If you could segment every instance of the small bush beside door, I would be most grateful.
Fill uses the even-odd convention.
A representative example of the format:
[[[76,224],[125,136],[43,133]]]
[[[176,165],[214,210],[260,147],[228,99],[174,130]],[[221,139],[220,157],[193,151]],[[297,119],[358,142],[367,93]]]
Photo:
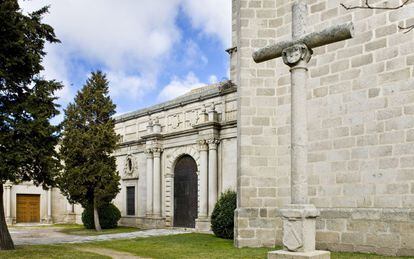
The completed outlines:
[[[222,238],[229,239],[233,239],[234,235],[234,212],[236,208],[237,204],[237,195],[235,191],[228,190],[222,194],[216,204],[211,217],[211,227],[215,235]]]

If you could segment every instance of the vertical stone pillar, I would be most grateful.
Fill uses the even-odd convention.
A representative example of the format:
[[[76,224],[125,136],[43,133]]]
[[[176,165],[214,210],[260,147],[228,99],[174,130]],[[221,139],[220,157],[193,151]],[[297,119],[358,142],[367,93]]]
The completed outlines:
[[[313,204],[308,204],[308,190],[306,166],[307,166],[307,84],[308,70],[307,65],[311,58],[313,51],[304,44],[295,44],[283,50],[282,55],[284,63],[290,67],[291,77],[291,204],[280,210],[283,221],[283,246],[287,251],[278,251],[269,253],[268,258],[286,258],[281,255],[291,252],[315,253],[316,217],[320,214]],[[292,37],[294,40],[305,34],[307,11],[306,1],[301,0],[293,5],[292,12]],[[318,258],[329,258],[329,253],[316,251]],[[306,256],[297,255],[298,258],[311,258]]]
[[[217,186],[218,180],[218,169],[217,150],[217,146],[219,142],[219,140],[215,139],[209,139],[208,142],[209,153],[208,174],[208,188],[209,192],[208,205],[208,214],[210,217],[214,209],[215,204],[217,200],[218,193],[218,184]]]
[[[153,154],[151,150],[147,148],[146,152],[147,158],[146,183],[147,192],[146,211],[146,216],[150,218],[153,214]]]
[[[161,154],[162,150],[159,148],[154,148],[153,150],[154,160],[153,171],[154,169],[153,188],[153,213],[156,218],[160,218],[161,216]]]
[[[47,191],[47,223],[52,223],[52,187],[50,187]]]
[[[10,184],[5,184],[4,186],[5,190],[6,200],[6,213],[5,211],[6,223],[8,224],[12,224],[13,222],[11,214],[11,191],[12,185]]]
[[[283,55],[285,64],[291,67],[290,71],[291,73],[291,144],[292,145],[291,152],[291,204],[308,204],[308,190],[306,169],[307,163],[307,84],[308,70],[307,66],[312,54],[312,50],[305,45],[297,45],[283,52],[287,55]],[[297,39],[306,34],[307,7],[306,2],[301,0],[292,6],[292,36],[293,40]],[[290,60],[286,57],[296,54],[300,54],[298,61],[294,60]]]
[[[208,148],[207,144],[205,140],[201,140],[199,141],[200,163],[199,175],[200,179],[200,198],[199,213],[198,218],[207,218],[208,216],[208,154],[207,152]]]

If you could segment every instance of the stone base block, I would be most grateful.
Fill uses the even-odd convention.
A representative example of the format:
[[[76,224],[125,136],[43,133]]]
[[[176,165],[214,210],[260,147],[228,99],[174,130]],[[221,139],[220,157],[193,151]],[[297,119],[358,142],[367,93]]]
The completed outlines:
[[[286,205],[286,207],[280,210],[281,214],[283,218],[283,245],[285,249],[291,251],[302,252],[315,251],[316,221],[316,217],[320,214],[313,204],[290,204],[290,205]]]
[[[211,231],[211,223],[210,219],[206,218],[198,218],[200,219],[196,219],[196,224],[195,228],[197,232],[206,233],[210,233]]]
[[[268,253],[268,259],[330,259],[330,252],[328,251],[320,251],[320,250],[309,252],[292,252],[283,250],[280,250],[276,251],[272,251]]]
[[[152,217],[154,218],[138,217],[122,217],[119,222],[120,225],[125,226],[137,227],[143,229],[156,229],[165,228],[166,226],[166,222],[165,218],[158,218]]]
[[[154,229],[165,228],[165,218],[160,218],[155,217],[151,218],[147,218],[142,221],[142,224],[143,228],[152,229]]]

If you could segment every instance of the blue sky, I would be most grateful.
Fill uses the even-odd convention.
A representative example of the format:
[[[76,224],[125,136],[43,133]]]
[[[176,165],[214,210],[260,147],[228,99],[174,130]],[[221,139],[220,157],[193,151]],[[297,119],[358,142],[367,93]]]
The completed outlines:
[[[118,114],[131,111],[171,99],[188,91],[193,88],[216,82],[228,77],[228,55],[224,50],[231,47],[231,0],[57,0],[32,0],[30,1],[19,1],[24,11],[33,11],[45,5],[50,5],[50,12],[43,21],[55,27],[55,32],[62,43],[46,46],[47,55],[43,62],[45,69],[43,75],[48,79],[55,79],[64,83],[65,88],[57,94],[60,98],[59,102],[64,108],[85,82],[91,71],[100,69],[106,73],[110,82],[110,94],[117,106]]]

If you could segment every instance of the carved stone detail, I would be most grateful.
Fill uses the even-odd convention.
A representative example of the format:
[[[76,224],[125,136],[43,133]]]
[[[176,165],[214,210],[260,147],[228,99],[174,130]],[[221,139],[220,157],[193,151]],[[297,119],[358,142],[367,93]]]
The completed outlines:
[[[152,158],[153,157],[152,150],[150,148],[146,148],[148,149],[144,149],[146,150],[144,151],[147,157],[148,158]]]
[[[124,168],[124,174],[129,176],[136,172],[137,168],[137,162],[134,156],[130,154],[126,156]]]
[[[283,62],[287,65],[291,67],[297,66],[301,61],[308,63],[310,60],[313,53],[314,52],[310,49],[304,44],[296,44],[283,50],[282,54]]]
[[[202,139],[203,140],[198,140],[197,142],[199,151],[204,151],[208,150],[208,144],[206,140]]]
[[[171,125],[172,129],[178,129],[180,127],[181,123],[182,123],[180,118],[180,114],[175,114],[170,117]]]
[[[153,150],[152,151],[154,155],[154,157],[159,157],[163,151],[164,150],[160,147],[155,147],[151,149]]]
[[[220,140],[215,138],[210,138],[212,139],[208,139],[207,141],[209,149],[217,149],[217,145],[220,143]]]
[[[283,227],[284,231],[283,236],[283,245],[290,251],[296,251],[303,246],[303,241],[301,228],[302,226],[302,222],[300,221],[290,220],[286,220]]]

